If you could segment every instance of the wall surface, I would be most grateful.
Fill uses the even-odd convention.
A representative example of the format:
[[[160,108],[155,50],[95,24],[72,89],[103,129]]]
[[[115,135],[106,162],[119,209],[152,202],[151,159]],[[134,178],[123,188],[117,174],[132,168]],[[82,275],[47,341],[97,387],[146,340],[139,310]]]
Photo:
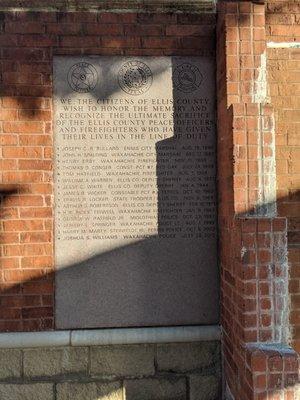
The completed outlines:
[[[300,6],[294,2],[223,2],[218,4],[217,53],[218,65],[219,187],[220,254],[221,266],[223,349],[227,399],[298,399],[299,370],[298,355],[289,345],[292,332],[290,321],[290,289],[296,284],[289,279],[290,266],[295,275],[298,255],[294,236],[296,217],[291,223],[291,213],[295,218],[299,207],[296,198],[281,197],[281,186],[292,185],[297,193],[296,167],[290,156],[297,151],[296,143],[286,143],[287,149],[282,153],[282,142],[278,141],[284,137],[280,120],[284,114],[292,125],[297,119],[296,111],[282,109],[285,105],[286,75],[282,74],[280,65],[277,77],[271,77],[268,82],[267,65],[274,65],[272,58],[271,42],[289,41],[294,42],[298,40],[297,14]],[[278,90],[274,106],[269,95],[275,83]],[[281,165],[294,165],[293,169],[286,169],[284,178],[280,171]],[[295,292],[292,297],[293,308],[297,297]],[[275,82],[280,73],[283,78]],[[295,84],[293,94],[298,94]]]
[[[25,331],[53,329],[55,325],[53,308],[54,304],[53,193],[53,154],[52,61],[53,55],[149,55],[153,56],[172,55],[214,55],[215,42],[214,38],[215,14],[163,13],[41,12],[3,12],[1,16],[1,115],[1,190],[4,194],[2,206],[1,228],[2,268],[0,274],[0,331]]]
[[[275,112],[276,136],[276,155],[278,214],[288,218],[288,256],[290,268],[290,286],[289,290],[291,294],[290,316],[291,334],[294,348],[299,352],[300,348],[300,304],[299,300],[300,284],[300,193],[300,114],[300,10],[298,2],[269,2],[266,13],[267,33],[267,39],[271,42],[271,47],[267,50],[268,68],[269,96]]]
[[[218,140],[220,248],[224,377],[227,398],[239,400],[297,400],[299,396],[299,355],[288,345],[291,340],[294,348],[299,350],[299,138],[298,130],[299,120],[299,48],[299,2],[291,1],[243,2],[218,2],[217,50],[218,70],[217,76],[219,136]],[[0,331],[23,331],[50,330],[54,328],[53,307],[54,298],[53,257],[52,117],[52,55],[85,54],[120,55],[214,55],[215,15],[194,13],[12,12],[1,13],[1,125],[1,191],[4,195],[1,212],[1,270]],[[133,399],[139,398],[141,389],[145,399],[156,398],[158,392],[170,393],[170,398],[183,398],[188,393],[198,399],[202,392],[190,380],[185,384],[189,371],[202,371],[198,364],[183,371],[177,358],[165,367],[160,366],[155,359],[156,370],[150,368],[147,380],[131,381],[129,392]],[[37,352],[14,350],[0,358],[7,365],[2,389],[17,399],[21,389],[30,399],[38,384],[27,376],[30,355],[35,356]],[[47,385],[37,388],[45,397],[64,392],[66,385],[61,377],[65,371],[58,361],[52,363],[56,368],[49,375],[60,376],[59,381],[36,378]],[[92,383],[90,387],[94,397],[106,390],[102,385]],[[180,362],[187,362],[189,353],[178,346]],[[179,377],[179,383],[171,384],[166,370]],[[61,360],[71,350],[65,349],[58,352],[57,359]],[[75,386],[67,392],[86,390],[86,386]],[[83,367],[88,377],[84,382],[94,382],[89,371]],[[194,347],[192,360],[202,359]],[[204,377],[216,373],[204,367]],[[124,354],[118,347],[118,366]],[[7,379],[27,386],[8,385]],[[35,360],[41,371],[46,362]],[[115,373],[114,381],[121,381],[122,374]],[[171,355],[177,354],[176,346],[172,346]],[[145,347],[139,345],[136,352],[143,352]],[[100,383],[103,377],[100,373],[95,380]],[[25,370],[20,367],[22,357]],[[93,353],[95,348],[83,351]],[[11,365],[16,359],[16,368]]]
[[[10,349],[0,349],[0,398],[15,400],[97,400],[160,400],[164,399],[181,400],[216,400],[220,398],[220,349],[219,342],[212,342],[197,343],[145,345],[73,347]]]

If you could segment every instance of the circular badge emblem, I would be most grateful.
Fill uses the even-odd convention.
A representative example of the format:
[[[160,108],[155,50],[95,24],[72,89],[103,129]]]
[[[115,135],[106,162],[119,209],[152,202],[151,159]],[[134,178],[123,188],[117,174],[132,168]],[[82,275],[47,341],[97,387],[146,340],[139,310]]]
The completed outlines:
[[[96,85],[98,80],[98,76],[97,72],[95,68],[92,64],[84,62],[80,62],[73,65],[70,69],[68,75],[68,82],[71,88],[75,91],[81,93],[85,93],[89,92],[94,89]]]
[[[120,88],[125,92],[131,95],[140,95],[148,91],[152,84],[153,80],[153,75],[151,69],[144,63],[136,60],[126,62],[120,69],[118,75],[118,80]]]
[[[197,67],[191,64],[187,63],[183,63],[175,68],[174,73],[174,83],[175,87],[179,90],[187,93],[192,92],[198,89],[203,81],[203,77],[201,73]]]

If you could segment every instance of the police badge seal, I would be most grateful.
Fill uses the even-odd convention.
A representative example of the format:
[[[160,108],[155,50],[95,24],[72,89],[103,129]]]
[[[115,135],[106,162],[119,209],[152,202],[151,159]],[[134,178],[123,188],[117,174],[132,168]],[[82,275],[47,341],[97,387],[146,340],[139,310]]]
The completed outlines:
[[[98,81],[98,76],[97,72],[95,68],[92,64],[84,62],[80,62],[73,65],[70,69],[68,73],[68,83],[72,90],[81,93],[87,93],[94,89]]]
[[[118,75],[118,82],[121,89],[125,92],[131,95],[140,95],[148,91],[152,85],[153,79],[153,75],[151,70],[147,64],[137,60],[126,62],[120,69]]]
[[[203,80],[203,76],[197,67],[191,64],[187,63],[183,63],[175,68],[173,75],[174,82],[174,86],[179,90],[183,92],[188,93],[195,91],[199,88]]]

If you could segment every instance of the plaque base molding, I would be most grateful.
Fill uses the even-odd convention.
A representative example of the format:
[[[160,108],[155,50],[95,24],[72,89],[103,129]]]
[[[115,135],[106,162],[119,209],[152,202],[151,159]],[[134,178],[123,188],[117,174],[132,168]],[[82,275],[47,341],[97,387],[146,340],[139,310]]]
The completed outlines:
[[[28,348],[47,347],[76,346],[91,346],[110,345],[133,344],[178,343],[221,340],[221,328],[217,325],[211,325],[209,326],[188,326],[176,327],[142,328],[100,329],[74,330],[51,331],[39,332],[13,332],[0,334],[0,348]]]

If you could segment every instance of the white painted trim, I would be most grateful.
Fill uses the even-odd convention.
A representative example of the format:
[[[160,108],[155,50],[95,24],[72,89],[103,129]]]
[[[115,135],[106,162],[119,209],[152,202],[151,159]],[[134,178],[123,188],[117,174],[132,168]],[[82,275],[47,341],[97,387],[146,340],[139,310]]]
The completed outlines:
[[[55,347],[62,346],[66,346],[70,345],[70,331],[49,331],[45,332],[24,332],[0,333],[0,348],[16,348],[37,347],[41,347],[50,346]]]
[[[267,47],[270,48],[300,48],[300,42],[267,42]]]
[[[179,342],[205,341],[212,340],[220,340],[220,326],[184,326],[182,327],[147,328],[110,329],[104,330],[93,330],[73,331],[71,334],[71,345],[76,346],[96,345],[129,344],[156,343]]]
[[[221,334],[220,326],[215,325],[210,326],[192,326],[153,328],[136,328],[104,329],[75,330],[40,332],[26,332],[0,333],[0,348],[21,348],[44,347],[75,346],[112,345],[121,344],[164,343],[187,342],[216,340],[220,340]]]

